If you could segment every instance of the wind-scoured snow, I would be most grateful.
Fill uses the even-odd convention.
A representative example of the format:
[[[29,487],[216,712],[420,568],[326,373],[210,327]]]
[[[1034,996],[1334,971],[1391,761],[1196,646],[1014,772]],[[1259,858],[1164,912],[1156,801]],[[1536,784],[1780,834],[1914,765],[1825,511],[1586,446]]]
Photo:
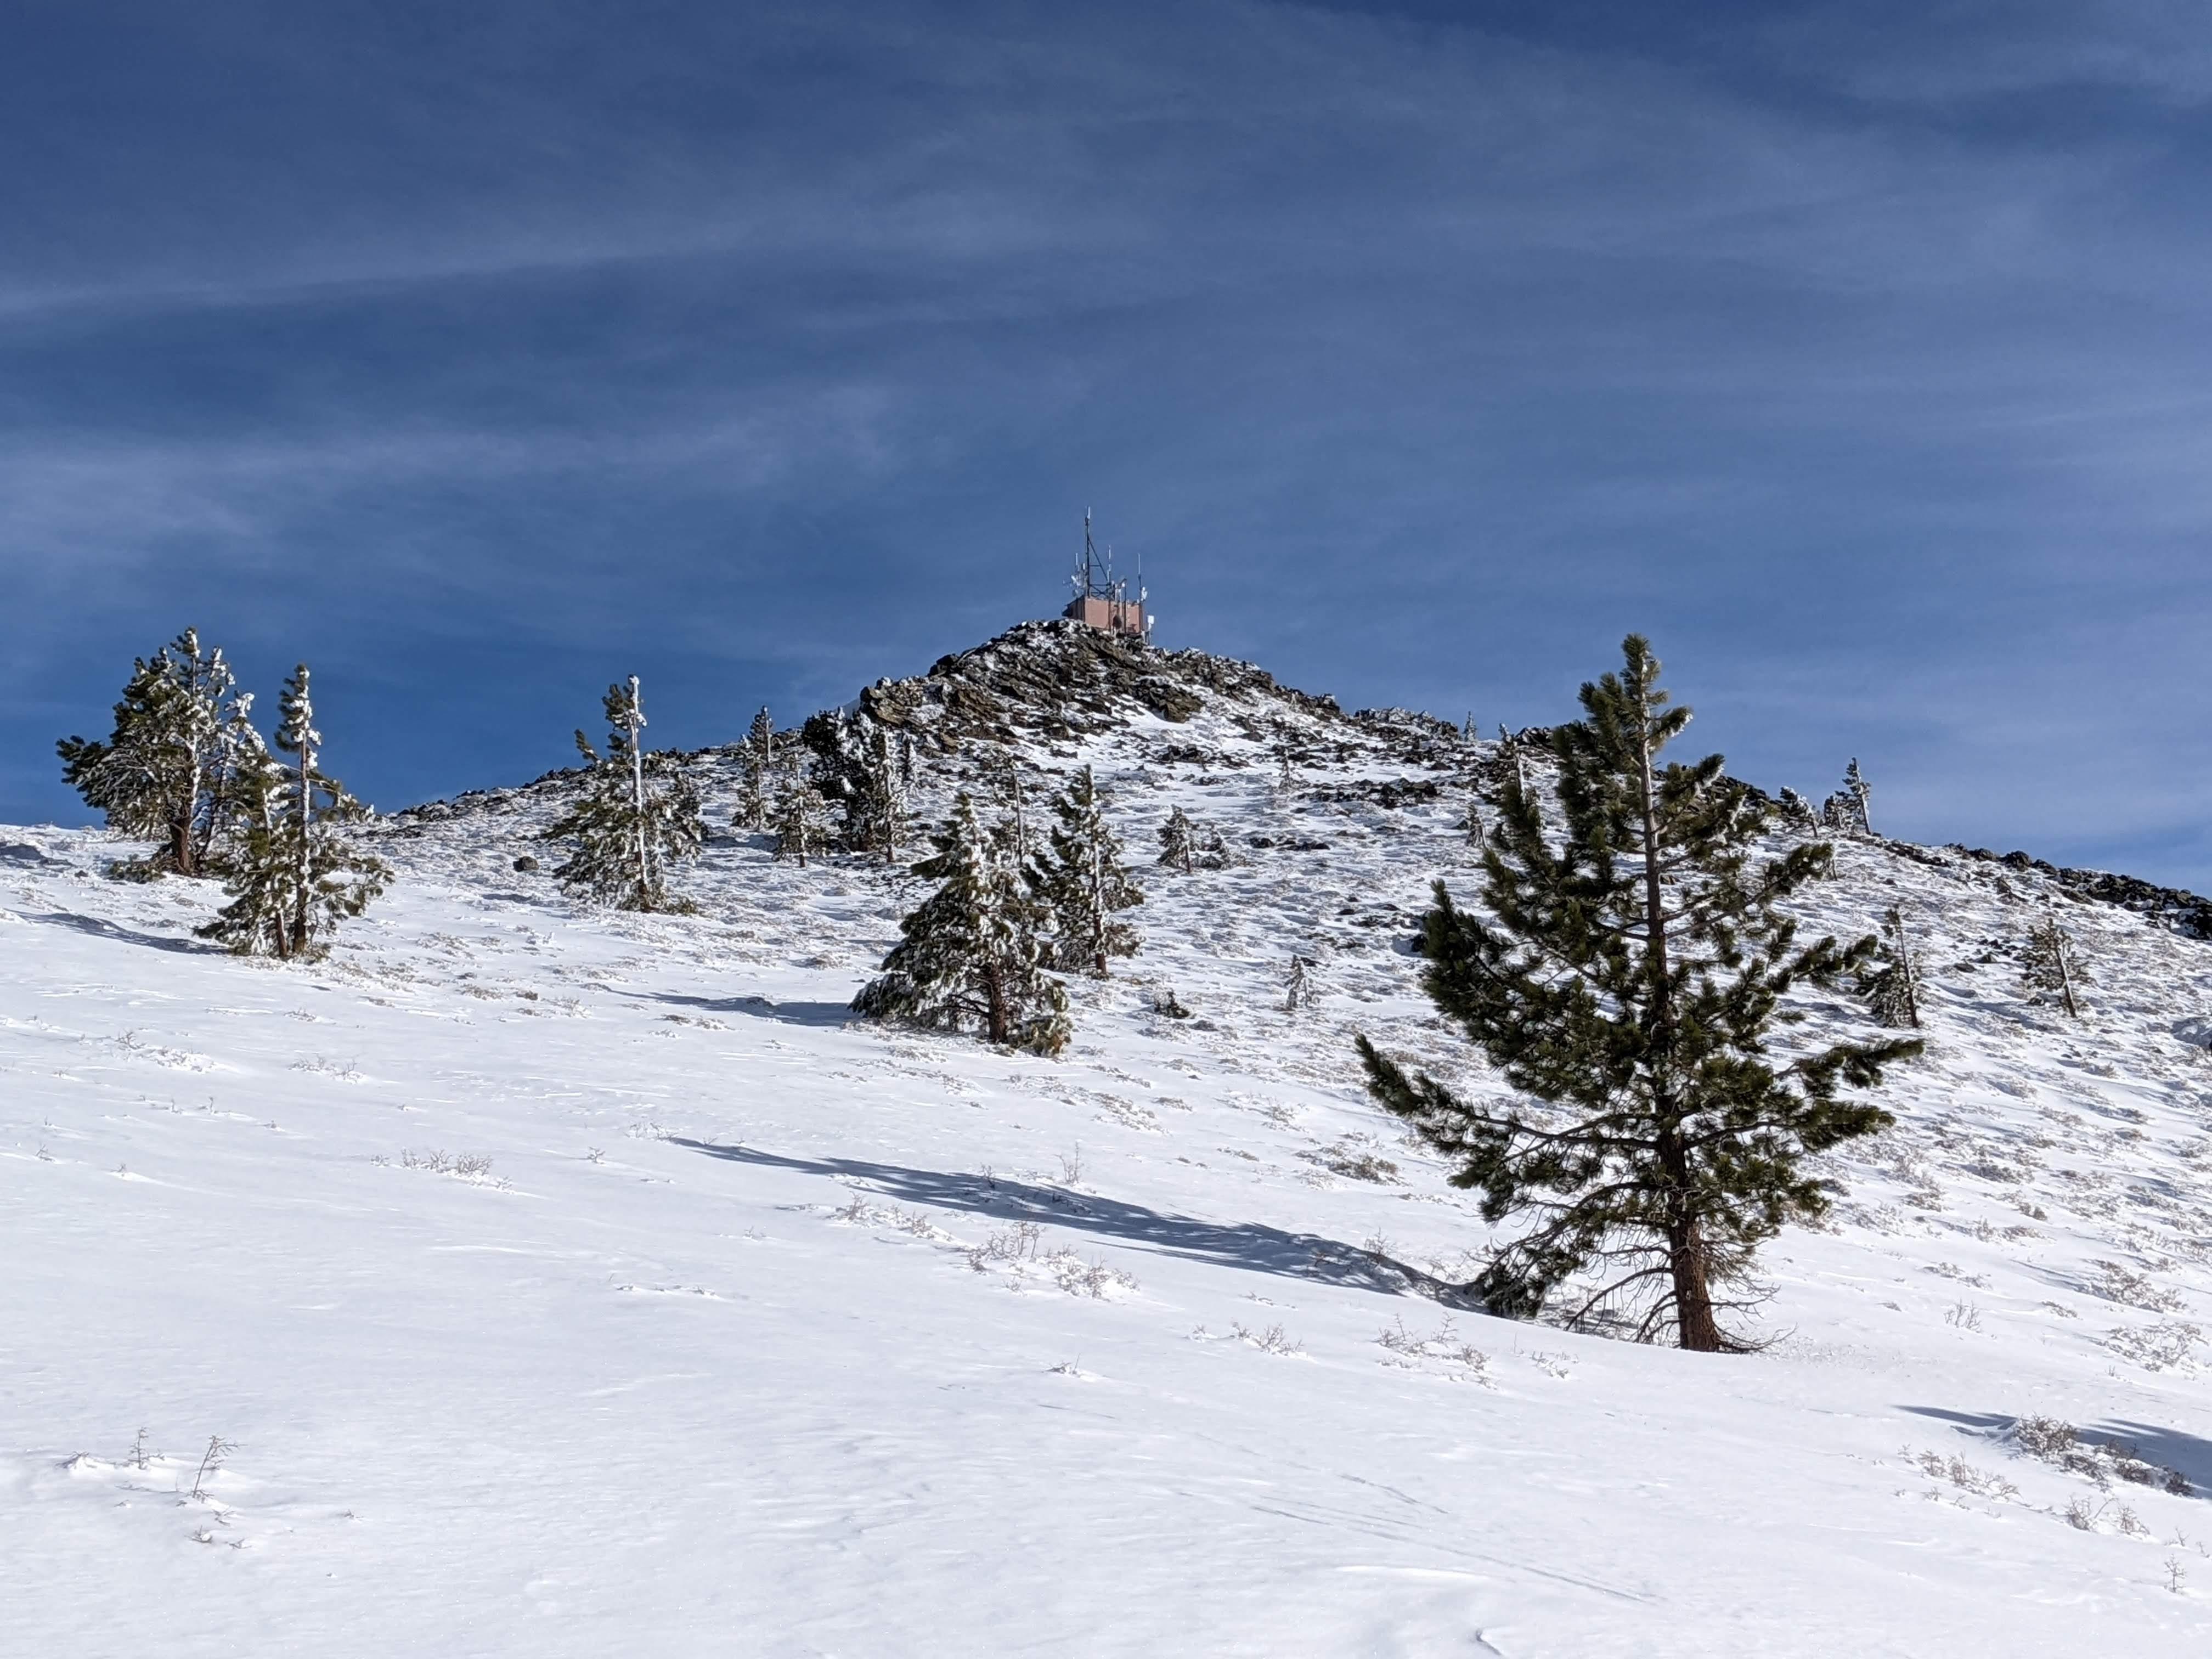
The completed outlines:
[[[7,1652],[35,1655],[1430,1656],[2201,1655],[2211,1643],[2212,949],[2163,915],[2081,898],[2054,873],[1948,851],[1847,841],[1804,923],[1856,938],[1897,904],[1924,951],[1929,1052],[1881,1094],[1899,1125],[1832,1163],[1848,1190],[1830,1231],[1791,1232],[1765,1252],[1765,1352],[1711,1358],[1489,1317],[1451,1305],[1490,1237],[1472,1202],[1360,1090],[1355,1030],[1477,1092],[1499,1088],[1420,996],[1410,940],[1437,876],[1473,900],[1461,755],[1449,729],[1410,715],[1357,718],[1186,653],[1141,696],[1104,684],[1081,719],[1022,720],[944,685],[871,688],[876,711],[1016,745],[1037,769],[1093,764],[1146,890],[1143,951],[1108,981],[1073,981],[1073,1043],[1058,1061],[850,1021],[844,1012],[923,887],[876,866],[774,864],[765,838],[725,834],[679,879],[696,916],[586,912],[515,862],[571,787],[559,777],[382,821],[373,838],[397,878],[319,964],[235,959],[192,937],[222,896],[208,884],[106,879],[123,845],[98,832],[25,828],[0,835],[0,1582]],[[2023,988],[2011,953],[2054,904],[2094,976],[2078,1022]],[[1175,805],[1220,831],[1234,862],[1186,876],[1152,866],[1155,830]],[[716,752],[694,762],[718,823],[735,800],[734,764]],[[982,772],[926,748],[925,807]],[[1862,1024],[1856,1002],[1813,995],[1803,1041]],[[1312,958],[1318,1007],[1282,1012],[1291,957]],[[1063,629],[1003,647],[1042,684]],[[2086,1436],[2069,1457],[2020,1421],[2050,1419]]]

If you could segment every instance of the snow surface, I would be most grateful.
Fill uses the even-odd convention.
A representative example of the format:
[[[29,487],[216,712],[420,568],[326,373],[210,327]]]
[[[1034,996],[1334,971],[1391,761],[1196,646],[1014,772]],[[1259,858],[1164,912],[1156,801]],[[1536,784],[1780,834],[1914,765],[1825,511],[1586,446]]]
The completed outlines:
[[[1394,736],[1242,692],[1174,725],[1146,714],[1030,750],[1047,767],[1093,761],[1148,887],[1145,951],[1107,984],[1075,983],[1076,1042],[1059,1062],[848,1021],[843,1012],[917,892],[910,878],[853,865],[775,866],[760,839],[725,836],[686,877],[696,917],[591,915],[513,866],[563,786],[484,795],[385,825],[392,890],[316,966],[235,960],[191,938],[219,897],[200,884],[118,884],[98,872],[121,848],[98,832],[12,830],[0,849],[0,1583],[7,1652],[27,1655],[2202,1655],[2212,1642],[2212,1442],[2200,1324],[2212,1312],[2211,947],[2117,907],[2059,900],[2097,977],[2079,1023],[2027,999],[2007,957],[2056,889],[2044,874],[1871,842],[1848,845],[1808,921],[1856,936],[1896,902],[1927,942],[1932,1052],[1885,1094],[1901,1124],[1833,1164],[1850,1191],[1831,1232],[1793,1232],[1768,1251],[1767,1352],[1713,1358],[1453,1310],[1429,1292],[1471,1273],[1489,1233],[1441,1167],[1364,1098],[1349,1043],[1358,1030],[1477,1090],[1498,1088],[1427,1010],[1407,944],[1435,875],[1473,896],[1457,789]],[[2119,1437],[2193,1483],[2188,1495],[2071,1471],[2021,1452],[2007,1427],[2039,1414]],[[1240,864],[1188,877],[1148,867],[1153,830],[1175,803],[1225,830]],[[1275,796],[1269,721],[1308,744],[1297,795]],[[1317,959],[1318,1009],[1279,1012],[1291,955]],[[1814,998],[1808,1041],[1857,1020],[1854,1007]],[[726,756],[698,763],[722,816],[735,793]],[[1433,801],[1371,787],[1399,777],[1446,784]],[[1152,1012],[1170,986],[1194,1019]],[[210,1436],[235,1446],[198,1480]]]

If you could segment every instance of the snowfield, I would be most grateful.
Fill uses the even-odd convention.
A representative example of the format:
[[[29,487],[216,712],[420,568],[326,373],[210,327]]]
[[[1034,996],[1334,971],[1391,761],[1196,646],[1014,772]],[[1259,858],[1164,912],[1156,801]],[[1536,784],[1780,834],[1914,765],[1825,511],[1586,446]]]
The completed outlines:
[[[1350,1039],[1359,1030],[1475,1091],[1498,1086],[1428,1011],[1408,944],[1435,877],[1475,897],[1449,730],[1402,715],[1363,720],[1182,657],[1198,709],[1161,690],[1010,734],[1038,769],[1093,763],[1146,891],[1141,955],[1071,992],[1076,1039],[1059,1061],[848,1021],[844,1011],[922,888],[880,867],[775,865],[763,838],[725,833],[682,878],[697,916],[593,915],[515,862],[562,793],[559,778],[380,822],[392,889],[315,965],[233,959],[191,937],[221,898],[210,884],[105,879],[124,845],[100,832],[32,828],[0,834],[0,1595],[10,1655],[678,1656],[2199,1656],[2211,1650],[2212,949],[2161,915],[2074,897],[2052,872],[1871,840],[1845,845],[1806,923],[1855,937],[1896,903],[1922,941],[1932,999],[1929,1054],[1883,1094],[1899,1125],[1832,1163],[1847,1191],[1831,1231],[1789,1233],[1768,1251],[1763,1353],[1702,1358],[1453,1307],[1490,1235],[1441,1166],[1364,1098]],[[2081,1021],[2029,999],[2008,955],[2055,902],[2096,975]],[[1155,830],[1175,804],[1220,829],[1236,862],[1184,877],[1152,866]],[[1291,955],[1315,958],[1319,1007],[1280,1009]],[[727,755],[697,758],[717,825],[735,794]],[[1856,1004],[1814,996],[1804,1041],[1862,1020]],[[1278,733],[1299,753],[1295,788],[1275,787]],[[874,690],[927,732],[909,687]],[[933,811],[961,769],[925,764]]]

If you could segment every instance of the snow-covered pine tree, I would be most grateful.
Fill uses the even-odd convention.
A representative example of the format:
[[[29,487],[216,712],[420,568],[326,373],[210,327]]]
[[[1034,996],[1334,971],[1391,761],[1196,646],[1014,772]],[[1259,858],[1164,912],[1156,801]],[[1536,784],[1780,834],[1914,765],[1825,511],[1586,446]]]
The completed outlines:
[[[1623,670],[1582,688],[1584,718],[1552,732],[1565,840],[1548,841],[1533,792],[1509,775],[1499,823],[1486,848],[1484,898],[1495,922],[1458,910],[1441,881],[1424,927],[1425,987],[1520,1097],[1461,1098],[1429,1074],[1408,1074],[1363,1036],[1358,1043],[1374,1097],[1461,1166],[1451,1182],[1480,1191],[1486,1222],[1527,1217],[1534,1223],[1497,1251],[1474,1286],[1498,1315],[1533,1317],[1571,1279],[1583,1279],[1571,1321],[1626,1308],[1643,1340],[1670,1333],[1683,1348],[1712,1352],[1741,1345],[1722,1328],[1717,1291],[1747,1274],[1757,1246],[1790,1220],[1821,1214],[1831,1188],[1803,1168],[1806,1158],[1893,1121],[1875,1105],[1839,1098],[1839,1090],[1874,1085],[1887,1065],[1920,1052],[1917,1040],[1832,1044],[1777,1068],[1767,1057],[1770,1029],[1792,1018],[1781,1001],[1798,983],[1826,984],[1865,962],[1875,941],[1797,947],[1781,904],[1832,861],[1826,843],[1804,844],[1757,868],[1748,856],[1765,823],[1765,802],[1724,774],[1721,757],[1659,766],[1656,757],[1690,719],[1658,686],[1659,665],[1642,637],[1625,641]]]
[[[365,808],[320,767],[321,733],[315,728],[308,668],[302,663],[283,688],[275,747],[291,760],[281,763],[264,750],[242,762],[230,785],[231,808],[246,825],[242,844],[232,858],[227,887],[232,901],[201,933],[240,952],[290,958],[319,955],[326,935],[341,921],[359,915],[381,891],[392,872],[381,861],[352,846],[342,829],[368,816]]]
[[[1863,778],[1856,759],[1854,756],[1848,763],[1841,793],[1849,800],[1856,832],[1869,836],[1873,835],[1870,817],[1871,789]]]
[[[863,754],[864,848],[887,866],[897,862],[900,848],[911,836],[909,786],[912,775],[911,747],[903,732],[896,738],[879,722],[869,722]]]
[[[1296,794],[1297,787],[1295,751],[1288,732],[1279,730],[1274,739],[1273,751],[1277,764],[1277,774],[1274,782],[1274,792],[1279,799],[1287,800]]]
[[[1820,811],[1822,826],[1850,836],[1872,836],[1869,809],[1871,790],[1860,774],[1856,757],[1848,764],[1842,787],[1826,799]]]
[[[1115,918],[1117,913],[1143,903],[1143,896],[1121,862],[1121,843],[1105,821],[1091,769],[1086,765],[1057,797],[1053,805],[1058,821],[1050,833],[1048,853],[1034,865],[1036,890],[1051,914],[1051,963],[1060,970],[1108,977],[1109,957],[1133,956],[1139,945],[1136,930]]]
[[[775,805],[772,824],[776,841],[775,857],[779,860],[792,860],[803,868],[823,844],[829,832],[827,801],[802,764],[794,764],[788,773]]]
[[[773,811],[772,785],[775,765],[775,729],[770,710],[763,705],[755,716],[739,753],[740,781],[738,803],[732,820],[733,828],[757,830],[769,829]]]
[[[2054,911],[2047,911],[2044,921],[2031,930],[2021,956],[2023,981],[2039,990],[2057,992],[2068,1017],[2080,1017],[2079,988],[2091,981],[2082,963],[2077,945]]]
[[[1501,722],[1498,728],[1498,740],[1502,758],[1510,769],[1513,785],[1525,794],[1529,788],[1523,746],[1516,737]]]
[[[114,709],[114,729],[106,742],[72,736],[57,744],[65,779],[115,831],[159,843],[153,859],[118,866],[118,873],[149,876],[167,872],[190,876],[221,873],[234,822],[225,808],[225,791],[232,777],[263,745],[250,723],[251,696],[236,691],[234,678],[220,649],[204,650],[196,629],[188,629],[149,659],[140,659]]]
[[[603,709],[610,729],[607,752],[603,757],[580,729],[574,743],[588,766],[579,795],[568,810],[541,833],[540,839],[570,842],[570,857],[552,873],[565,888],[599,904],[639,912],[686,913],[696,907],[669,890],[669,866],[696,858],[707,836],[698,793],[673,754],[647,754],[641,740],[644,726],[640,681],[633,675],[625,685],[610,685]]]
[[[1042,967],[1041,909],[1015,864],[1010,834],[984,827],[968,793],[961,793],[946,828],[933,836],[934,856],[913,866],[914,873],[939,881],[938,889],[901,923],[902,940],[884,958],[880,976],[864,987],[851,1006],[862,1016],[947,1030],[978,1029],[988,1040],[1050,1054],[1063,1048],[1069,1035],[1065,988]]]
[[[1873,964],[1859,976],[1858,988],[1875,1020],[1887,1027],[1917,1029],[1920,1025],[1921,973],[1918,956],[1908,936],[1901,910],[1894,905],[1884,913]]]
[[[1311,977],[1312,960],[1302,955],[1293,954],[1290,960],[1285,980],[1285,1012],[1295,1013],[1311,1006],[1316,999],[1317,994]]]
[[[1193,872],[1198,841],[1196,826],[1182,807],[1178,805],[1171,809],[1169,818],[1158,833],[1162,849],[1158,861],[1161,866],[1177,869],[1187,875]]]
[[[1788,828],[1809,833],[1820,828],[1820,816],[1809,800],[1793,788],[1784,786],[1781,790],[1775,816]]]
[[[841,808],[843,817],[839,839],[845,852],[878,855],[884,862],[896,862],[900,845],[911,836],[908,796],[912,771],[911,750],[902,733],[896,737],[870,714],[836,710],[811,715],[801,730],[802,743],[816,757],[815,783],[825,799]]]

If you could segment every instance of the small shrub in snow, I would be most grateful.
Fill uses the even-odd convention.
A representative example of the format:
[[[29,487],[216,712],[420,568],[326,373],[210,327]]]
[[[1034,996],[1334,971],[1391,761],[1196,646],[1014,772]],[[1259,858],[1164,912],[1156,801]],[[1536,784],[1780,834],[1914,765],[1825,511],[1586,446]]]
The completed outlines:
[[[2099,1271],[2087,1287],[2104,1299],[2153,1312],[2178,1312],[2183,1307],[2183,1299],[2178,1292],[2158,1285],[2146,1275],[2131,1270],[2118,1262],[2100,1258],[2094,1264]]]
[[[1923,1452],[1915,1460],[1923,1471],[1933,1478],[1948,1480],[1950,1484],[1974,1495],[2001,1501],[2017,1498],[2018,1487],[2004,1478],[1978,1470],[1958,1456],[1945,1457],[1935,1452]]]
[[[1296,1357],[1304,1354],[1304,1345],[1289,1337],[1283,1326],[1278,1323],[1260,1333],[1255,1333],[1239,1322],[1231,1322],[1231,1336],[1264,1352],[1279,1357]]]
[[[2135,1443],[2115,1437],[2083,1437],[2075,1426],[2058,1419],[2039,1415],[2020,1419],[2005,1437],[2018,1450],[2051,1466],[2091,1480],[2100,1489],[2108,1489],[2114,1480],[2159,1489],[2178,1496],[2191,1495],[2191,1484],[2178,1470],[2142,1459]]]
[[[194,1500],[204,1500],[208,1495],[205,1489],[208,1482],[221,1472],[228,1455],[237,1449],[235,1444],[219,1436],[211,1436],[198,1468],[189,1498]]]

